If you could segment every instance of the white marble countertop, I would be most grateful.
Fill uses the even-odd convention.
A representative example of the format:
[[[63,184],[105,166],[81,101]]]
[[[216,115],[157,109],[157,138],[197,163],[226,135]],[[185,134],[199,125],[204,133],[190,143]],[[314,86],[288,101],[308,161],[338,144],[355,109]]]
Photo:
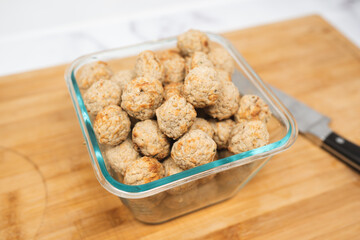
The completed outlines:
[[[299,1],[289,0],[183,0],[179,1],[161,0],[148,1],[144,0],[123,1],[111,0],[98,0],[92,1],[80,0],[76,1],[70,0],[55,1],[37,0],[32,1],[20,0],[0,1],[0,75],[6,75],[60,64],[69,62],[82,55],[96,51],[138,43],[143,41],[173,36],[191,28],[214,32],[221,32],[249,27],[261,24],[269,23],[311,14],[319,14],[329,21],[358,46],[360,46],[360,0],[303,0]]]

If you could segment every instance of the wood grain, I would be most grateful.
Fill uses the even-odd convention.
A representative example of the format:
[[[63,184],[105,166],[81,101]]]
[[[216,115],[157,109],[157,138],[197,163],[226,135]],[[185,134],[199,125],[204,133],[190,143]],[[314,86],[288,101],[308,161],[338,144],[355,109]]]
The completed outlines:
[[[290,150],[274,157],[244,189],[232,199],[160,225],[145,225],[134,219],[118,198],[105,191],[95,178],[81,132],[63,78],[65,65],[0,78],[0,162],[0,239],[219,239],[360,239],[360,176],[301,136]],[[263,79],[332,118],[331,128],[360,145],[360,51],[319,16],[309,16],[302,18],[228,33],[224,34],[246,58]]]

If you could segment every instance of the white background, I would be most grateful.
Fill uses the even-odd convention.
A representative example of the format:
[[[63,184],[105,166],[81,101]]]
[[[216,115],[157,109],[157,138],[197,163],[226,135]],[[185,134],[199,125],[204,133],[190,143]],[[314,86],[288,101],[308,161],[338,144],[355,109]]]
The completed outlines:
[[[216,32],[221,32],[248,27],[313,14],[319,14],[325,18],[356,44],[360,47],[360,0],[216,0],[129,0],[125,1],[107,0],[64,0],[60,1],[42,0],[0,0],[0,75],[5,75],[69,62],[84,54],[109,48],[119,47],[144,41],[176,35],[190,28]]]

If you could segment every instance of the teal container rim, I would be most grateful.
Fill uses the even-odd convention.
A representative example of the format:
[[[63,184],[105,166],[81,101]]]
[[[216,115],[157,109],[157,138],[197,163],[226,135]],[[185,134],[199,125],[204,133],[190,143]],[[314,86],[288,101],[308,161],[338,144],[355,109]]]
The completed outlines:
[[[203,175],[208,175],[248,163],[260,158],[268,157],[285,150],[293,144],[297,135],[297,128],[296,123],[291,115],[272,92],[268,89],[262,81],[250,67],[243,58],[228,41],[219,35],[209,33],[207,34],[223,43],[225,48],[232,52],[237,63],[241,62],[248,78],[254,77],[257,81],[257,87],[262,88],[262,92],[266,95],[270,96],[271,100],[277,103],[277,107],[281,108],[288,125],[288,130],[285,136],[280,140],[259,148],[237,154],[200,166],[142,185],[127,185],[119,182],[111,176],[107,169],[100,147],[96,138],[90,118],[85,106],[75,75],[75,66],[85,59],[90,58],[98,53],[87,55],[76,60],[73,63],[67,70],[65,77],[80,125],[92,161],[96,176],[105,189],[114,194],[121,197],[134,198],[140,198],[152,195],[184,183],[187,181],[193,181],[192,177],[198,175],[196,179],[202,177],[200,174],[210,170],[211,173]],[[212,171],[216,168],[224,165],[224,168],[217,171]],[[225,167],[233,162],[239,163],[230,167]],[[168,42],[171,38],[160,41]],[[99,53],[111,52],[112,50],[108,50]],[[170,185],[163,189],[162,188],[164,185]],[[125,48],[119,48],[114,50],[120,50]]]

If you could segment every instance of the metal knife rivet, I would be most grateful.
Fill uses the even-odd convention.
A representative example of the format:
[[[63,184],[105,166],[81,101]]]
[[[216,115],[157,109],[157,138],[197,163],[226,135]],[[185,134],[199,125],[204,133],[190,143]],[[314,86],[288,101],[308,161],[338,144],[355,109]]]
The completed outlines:
[[[335,141],[339,144],[344,144],[345,142],[346,141],[342,138],[338,137],[336,137]]]

